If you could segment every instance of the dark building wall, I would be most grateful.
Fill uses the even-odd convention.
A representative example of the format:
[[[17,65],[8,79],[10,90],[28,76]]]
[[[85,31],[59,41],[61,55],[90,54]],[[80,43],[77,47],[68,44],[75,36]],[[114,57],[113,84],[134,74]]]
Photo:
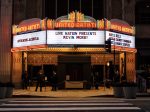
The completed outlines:
[[[19,24],[22,20],[26,19],[26,14],[25,16],[26,12],[26,0],[14,0],[13,5],[13,24]]]
[[[35,18],[41,18],[41,19],[43,18],[43,14],[42,10],[43,8],[43,4],[42,0],[13,0],[13,24],[18,24],[22,21],[26,19]]]
[[[87,1],[85,0],[79,0],[75,1],[71,0],[31,0],[14,0],[14,11],[13,9],[14,15],[14,19],[13,23],[17,24],[23,20],[25,19],[34,18],[41,18],[48,17],[54,19],[61,16],[66,15],[70,12],[75,10],[80,11],[86,15],[91,16],[92,16],[96,19],[101,19],[105,17],[109,19],[113,19],[115,18],[124,20],[131,24],[131,25],[135,23],[135,15],[134,17],[135,9],[135,0],[92,0]],[[69,3],[69,7],[68,5]],[[93,3],[93,7],[92,5]]]
[[[136,4],[135,5],[135,15],[136,19],[135,17],[136,29],[136,34],[137,38],[144,39],[142,38],[148,39],[150,34],[149,30],[150,24],[150,1],[146,0],[137,0]]]
[[[11,77],[11,51],[10,53],[11,49],[11,34],[12,18],[12,1],[14,0],[1,0],[0,3],[0,23],[1,21],[0,30],[0,41],[1,39],[0,44],[0,82],[7,82],[11,79],[10,75]]]
[[[122,19],[122,0],[111,0],[111,17],[112,19],[117,18],[118,19]]]
[[[45,17],[50,17],[48,18],[56,19],[58,17],[66,15],[71,12],[76,10],[79,11],[80,11],[85,14],[85,15],[94,17],[96,19],[102,19],[104,16],[104,10],[103,3],[104,5],[104,0],[92,0],[94,1],[90,0],[45,0],[43,3],[43,4],[45,8],[42,10],[45,10]]]
[[[145,66],[150,65],[150,59],[149,61],[150,51],[149,53],[150,49],[150,43],[149,45],[150,39],[150,34],[149,30],[150,26],[150,1],[148,0],[136,0],[135,5],[135,15],[134,13],[135,17],[136,31],[136,40],[137,56],[137,69],[141,69],[142,68],[143,70],[143,65]]]
[[[111,0],[104,0],[104,17],[108,19],[111,19],[111,10],[112,12],[111,5]]]
[[[56,4],[56,0],[45,0],[43,3],[44,8],[43,9],[44,16],[49,18],[54,19],[57,17],[56,12],[56,7],[55,9]],[[63,9],[62,11],[64,11]],[[62,5],[62,7],[63,7],[63,6]]]
[[[105,12],[104,10],[105,14],[105,17],[108,19],[121,19],[127,22],[131,25],[135,25],[135,0],[105,0]]]
[[[135,26],[135,0],[123,0],[123,19],[122,17],[123,20],[128,22],[130,25]]]
[[[42,4],[42,0],[26,0],[26,19],[33,18],[41,18],[42,20],[42,9],[43,5]]]

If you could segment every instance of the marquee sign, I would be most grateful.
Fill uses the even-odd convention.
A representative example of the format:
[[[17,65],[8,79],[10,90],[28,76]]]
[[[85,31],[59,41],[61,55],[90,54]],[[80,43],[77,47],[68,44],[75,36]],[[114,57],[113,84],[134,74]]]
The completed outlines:
[[[37,45],[37,46],[40,45],[45,45],[46,43],[46,31],[38,31],[40,32],[26,33],[28,34],[15,35],[13,38],[13,46],[14,48],[17,47],[34,46]]]
[[[110,21],[106,19],[101,19],[103,20],[97,20],[97,26],[98,24],[97,28],[99,29],[103,29],[104,30],[117,32],[129,35],[135,35],[135,27],[131,26],[127,23],[124,21],[117,19],[111,19]]]
[[[96,28],[96,23],[92,22],[56,22],[55,24],[55,28]]]
[[[64,45],[68,46],[69,45],[88,45],[86,46],[104,45],[105,43],[105,39],[110,38],[115,41],[115,45],[120,47],[131,48],[135,48],[135,36],[134,38],[135,32],[135,28],[124,21],[116,19],[106,20],[108,19],[95,20],[93,17],[87,16],[82,13],[77,11],[73,11],[67,15],[63,16],[60,17],[55,20],[46,18],[42,20],[38,18],[35,18],[22,21],[19,25],[13,25],[12,30],[14,36],[13,37],[13,48],[17,48],[26,46],[30,47],[31,46],[38,46],[43,45],[56,46],[60,46]],[[106,35],[104,35],[105,33],[106,31]],[[118,37],[114,36],[118,35]]]
[[[131,48],[135,48],[135,37],[133,36],[131,36],[123,34],[113,32],[107,31],[106,32],[106,40],[110,38],[111,40],[112,45],[118,46]]]
[[[79,12],[75,11],[77,12],[72,12],[69,14],[68,15],[57,18],[56,20],[50,19],[44,18],[46,19],[41,20],[37,18],[36,18],[25,20],[18,25],[13,25],[13,33],[14,35],[18,34],[31,32],[35,31],[44,30],[48,29],[48,30],[61,29],[63,28],[68,29],[78,28],[79,29],[92,29],[103,30],[107,30],[121,33],[130,35],[134,35],[135,33],[135,28],[124,21],[117,19],[111,19],[110,21],[106,19],[99,20],[95,20],[94,18],[87,16],[86,16],[80,12]]]
[[[135,49],[135,37],[133,36],[123,34],[114,32],[106,31],[106,40],[111,39],[111,43],[112,49],[114,49],[118,51],[123,51],[134,52],[138,51]]]
[[[42,30],[44,30],[46,26],[45,21],[45,19],[42,20],[37,18],[35,18],[31,19],[25,20],[18,25],[13,25],[12,28],[13,35],[15,35],[19,34],[32,32]]]
[[[109,30],[111,30],[112,31],[121,33],[131,35],[135,35],[135,28],[134,27],[129,25],[127,22],[117,19],[111,19],[110,21],[106,20],[106,28],[104,29]]]
[[[90,30],[86,31],[88,30],[48,30],[47,33],[47,44],[51,45],[52,46],[68,45],[104,45],[104,31]]]

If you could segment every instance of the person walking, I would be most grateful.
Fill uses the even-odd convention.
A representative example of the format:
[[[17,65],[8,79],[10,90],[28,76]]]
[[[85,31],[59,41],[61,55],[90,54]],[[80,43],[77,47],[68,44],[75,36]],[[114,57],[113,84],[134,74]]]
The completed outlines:
[[[36,91],[37,91],[39,84],[40,86],[40,92],[42,92],[42,88],[43,80],[44,77],[43,70],[41,70],[38,72],[37,81],[35,92]]]

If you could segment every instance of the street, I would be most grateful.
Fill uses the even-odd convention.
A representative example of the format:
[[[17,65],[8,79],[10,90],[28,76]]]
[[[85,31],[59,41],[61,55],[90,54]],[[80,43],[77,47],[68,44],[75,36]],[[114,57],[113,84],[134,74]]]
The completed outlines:
[[[127,99],[123,101],[126,101],[135,105],[135,106],[139,106],[137,107],[141,108],[146,112],[150,112],[150,97],[140,97],[136,99]]]
[[[106,112],[121,112],[150,112],[150,98],[145,97],[143,98],[130,99],[118,98],[109,97],[111,98],[100,97],[96,97],[80,98],[40,98],[36,97],[38,98],[12,98],[3,100],[1,99],[0,107],[0,111],[5,112],[33,112],[37,111],[48,112],[59,112],[72,111],[76,112],[80,111],[85,112],[101,112],[99,111]]]

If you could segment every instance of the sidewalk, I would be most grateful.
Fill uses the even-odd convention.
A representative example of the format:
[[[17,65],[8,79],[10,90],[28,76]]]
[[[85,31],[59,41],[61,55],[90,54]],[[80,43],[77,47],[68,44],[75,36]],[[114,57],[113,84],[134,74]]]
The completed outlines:
[[[14,89],[13,96],[14,97],[31,97],[29,96],[34,97],[56,97],[60,98],[63,97],[61,98],[66,97],[88,97],[103,96],[111,96],[113,95],[113,91],[112,88],[107,89],[109,88],[100,87],[98,90],[93,89],[89,90],[81,90],[83,89],[79,90],[63,90],[51,91],[51,88],[49,87],[43,88],[42,92],[39,91],[39,89],[36,93],[35,91],[35,87],[30,87],[30,89],[28,88],[27,90],[19,89]]]
[[[51,88],[49,87],[44,88],[44,86],[42,92],[40,92],[39,87],[37,92],[35,91],[35,87],[31,87],[26,90],[20,89],[14,89],[13,92],[13,96],[14,98],[18,98],[25,97],[23,98],[34,97],[41,97],[56,98],[78,98],[93,97],[113,97],[113,89],[111,88],[107,88],[101,87],[97,90],[96,91],[93,87],[91,90],[86,90],[82,89],[78,90],[77,89],[71,90],[63,90],[51,91]],[[136,97],[150,97],[150,93],[137,93]],[[3,99],[1,100],[5,100],[7,99]]]

